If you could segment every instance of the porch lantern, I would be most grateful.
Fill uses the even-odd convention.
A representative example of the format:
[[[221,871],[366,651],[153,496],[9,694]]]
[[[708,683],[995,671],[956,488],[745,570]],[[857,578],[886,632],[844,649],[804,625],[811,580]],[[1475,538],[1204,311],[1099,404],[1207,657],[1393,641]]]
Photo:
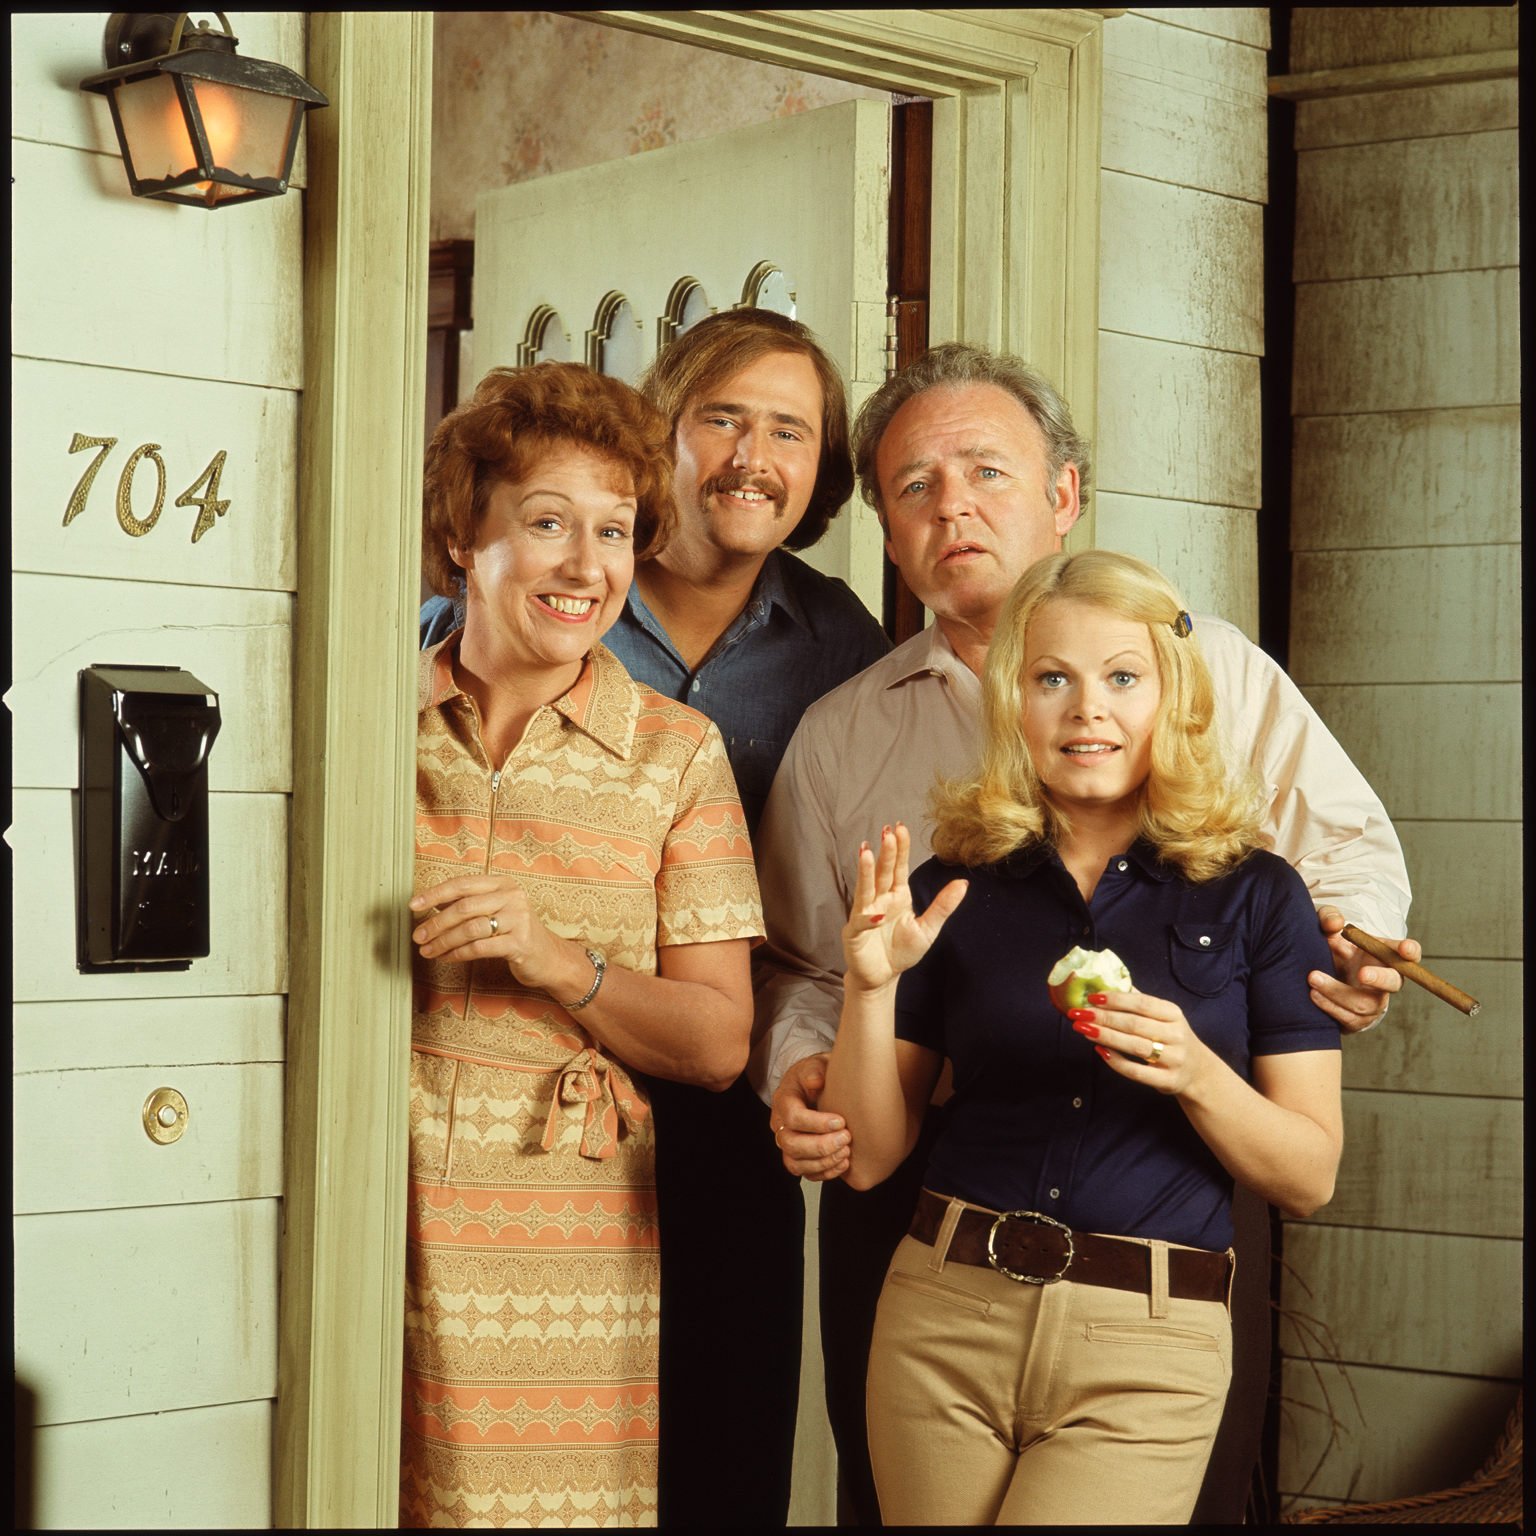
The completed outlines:
[[[281,195],[287,190],[304,111],[328,104],[327,98],[295,72],[275,62],[237,56],[236,39],[223,12],[216,12],[223,33],[210,30],[207,21],[189,25],[189,13],[112,13],[106,25],[103,49],[108,69],[80,81],[80,89],[106,95],[133,194],[213,209],[228,203]]]

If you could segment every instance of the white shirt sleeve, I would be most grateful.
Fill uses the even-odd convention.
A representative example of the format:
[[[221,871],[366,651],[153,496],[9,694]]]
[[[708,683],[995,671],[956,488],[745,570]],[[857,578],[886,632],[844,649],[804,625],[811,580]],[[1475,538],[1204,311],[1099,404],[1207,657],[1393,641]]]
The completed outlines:
[[[1269,799],[1263,829],[1269,847],[1298,869],[1316,906],[1333,905],[1360,927],[1392,941],[1406,935],[1411,892],[1402,849],[1384,806],[1330,731],[1284,671],[1238,630],[1217,618],[1198,616],[1195,631],[1213,676],[1218,718],[1231,751],[1259,774]]]

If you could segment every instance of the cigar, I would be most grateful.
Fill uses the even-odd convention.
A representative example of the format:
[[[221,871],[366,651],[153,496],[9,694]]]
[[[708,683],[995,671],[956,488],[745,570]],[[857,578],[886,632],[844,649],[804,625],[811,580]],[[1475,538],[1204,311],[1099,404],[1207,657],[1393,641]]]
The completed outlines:
[[[1387,942],[1364,932],[1347,923],[1341,932],[1344,937],[1378,961],[1391,967],[1432,994],[1469,1016],[1475,1016],[1480,1010],[1481,1004],[1468,994],[1421,965],[1401,958]]]

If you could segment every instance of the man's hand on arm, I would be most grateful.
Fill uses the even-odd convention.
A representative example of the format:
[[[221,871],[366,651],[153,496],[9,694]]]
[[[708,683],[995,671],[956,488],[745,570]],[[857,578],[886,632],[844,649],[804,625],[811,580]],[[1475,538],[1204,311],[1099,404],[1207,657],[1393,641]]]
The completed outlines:
[[[786,1168],[792,1175],[818,1182],[840,1177],[849,1167],[851,1136],[841,1116],[824,1113],[815,1108],[825,1083],[827,1054],[819,1054],[805,1057],[786,1071],[772,1100],[770,1122]]]
[[[1386,1014],[1392,995],[1401,989],[1404,977],[1391,967],[1379,963],[1341,935],[1347,920],[1337,908],[1327,904],[1318,909],[1319,924],[1334,955],[1335,977],[1316,970],[1308,974],[1312,1002],[1347,1032],[1357,1032],[1373,1026]],[[1418,961],[1423,957],[1419,942],[1406,937],[1394,943],[1398,954],[1402,959]]]

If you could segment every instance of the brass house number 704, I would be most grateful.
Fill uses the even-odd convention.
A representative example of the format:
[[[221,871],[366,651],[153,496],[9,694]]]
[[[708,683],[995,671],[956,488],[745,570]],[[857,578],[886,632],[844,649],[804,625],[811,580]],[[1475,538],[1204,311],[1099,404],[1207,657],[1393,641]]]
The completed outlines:
[[[118,523],[127,534],[137,538],[149,533],[162,513],[167,485],[167,472],[158,444],[146,443],[134,449],[123,469],[117,485],[116,508]],[[220,479],[228,450],[219,450],[199,477],[177,497],[174,506],[200,509],[190,536],[194,544],[227,512],[230,502],[218,496]],[[63,526],[68,526],[82,511],[102,463],[118,442],[118,438],[92,436],[75,432],[68,451],[73,454],[95,448],[99,450],[77,483],[64,513]],[[132,500],[133,479],[142,460],[153,462],[157,477],[153,503],[146,517],[135,516]]]

